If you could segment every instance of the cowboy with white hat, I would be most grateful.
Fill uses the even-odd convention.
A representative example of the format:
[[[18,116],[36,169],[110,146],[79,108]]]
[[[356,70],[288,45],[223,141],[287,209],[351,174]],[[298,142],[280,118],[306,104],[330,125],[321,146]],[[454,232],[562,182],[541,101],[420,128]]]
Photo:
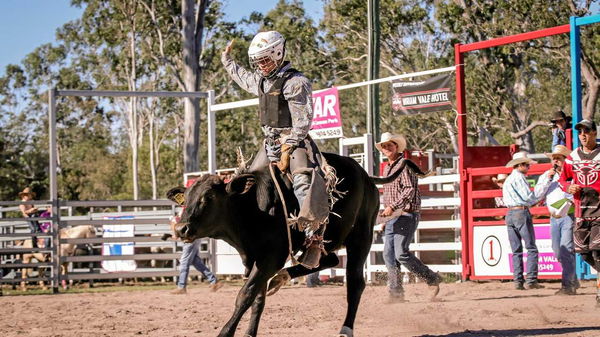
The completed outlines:
[[[392,182],[383,185],[383,203],[385,207],[380,216],[384,222],[384,233],[385,237],[383,257],[388,271],[389,302],[404,302],[404,296],[400,268],[403,266],[418,277],[427,283],[430,287],[432,300],[438,293],[441,278],[424,264],[408,249],[419,222],[420,216],[421,198],[418,186],[418,179],[416,173],[407,166],[403,170],[398,178]],[[388,164],[384,170],[383,176],[390,176],[400,169],[402,161],[409,160],[404,158],[403,153],[406,148],[406,139],[402,136],[393,134],[389,132],[384,132],[381,137],[381,141],[376,144],[376,148],[388,158]]]
[[[540,176],[535,187],[535,194],[546,198],[545,201],[550,213],[552,248],[562,267],[562,287],[555,293],[558,295],[575,295],[577,286],[575,270],[575,260],[573,234],[573,218],[568,213],[571,207],[573,198],[571,194],[563,191],[559,183],[559,178],[565,161],[571,151],[566,147],[562,145],[556,145],[551,153],[545,153],[551,160],[553,167]]]
[[[394,151],[399,154],[403,152],[406,148],[406,139],[402,136],[393,134],[389,132],[386,132],[381,135],[381,141],[375,144],[376,148],[380,151],[387,156],[386,152],[382,146],[384,143],[386,148],[390,148],[387,146],[393,144],[396,146]]]
[[[503,184],[503,201],[508,210],[505,220],[507,227],[509,239],[513,255],[513,265],[514,269],[513,273],[515,286],[516,290],[525,290],[524,282],[529,289],[542,288],[537,279],[538,267],[538,250],[535,241],[535,234],[531,215],[529,208],[538,202],[540,197],[535,195],[531,190],[528,182],[526,176],[531,164],[536,163],[532,159],[528,157],[526,152],[516,152],[506,166],[514,169]],[[528,256],[527,261],[527,280],[525,281],[523,275],[523,246],[522,241],[524,241]]]

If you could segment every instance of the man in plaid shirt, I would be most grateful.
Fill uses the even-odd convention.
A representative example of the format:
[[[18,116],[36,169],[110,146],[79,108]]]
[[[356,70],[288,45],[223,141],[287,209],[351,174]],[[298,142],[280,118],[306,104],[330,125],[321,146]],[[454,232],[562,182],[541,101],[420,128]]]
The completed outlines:
[[[383,256],[388,272],[389,302],[404,302],[404,296],[401,275],[401,265],[414,274],[430,286],[432,301],[439,291],[440,276],[425,265],[409,250],[409,246],[412,241],[420,219],[420,208],[421,198],[418,186],[418,179],[416,173],[407,166],[396,180],[384,185],[383,203],[385,208],[379,216],[388,218],[384,225],[384,249]],[[388,159],[388,164],[384,171],[384,176],[390,176],[399,169],[404,158],[403,153],[406,147],[406,141],[404,137],[385,132],[382,136],[381,142],[376,144],[377,149],[383,153]]]

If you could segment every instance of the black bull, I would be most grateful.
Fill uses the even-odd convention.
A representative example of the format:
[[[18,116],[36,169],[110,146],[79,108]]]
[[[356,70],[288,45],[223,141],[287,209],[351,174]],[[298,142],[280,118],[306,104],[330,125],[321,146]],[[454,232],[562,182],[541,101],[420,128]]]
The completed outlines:
[[[238,251],[246,268],[247,280],[237,295],[234,312],[218,336],[233,336],[240,320],[249,307],[253,308],[246,336],[256,336],[261,315],[264,308],[268,280],[284,267],[289,253],[288,237],[284,212],[267,167],[252,168],[246,173],[241,173],[226,184],[217,175],[203,175],[185,193],[184,209],[180,222],[175,227],[176,234],[185,241],[206,237],[224,240]],[[379,208],[379,193],[374,183],[386,183],[396,178],[407,163],[416,173],[423,174],[413,162],[405,161],[395,175],[385,178],[372,178],[351,158],[325,153],[326,161],[334,167],[340,180],[337,190],[347,192],[334,206],[324,235],[326,254],[322,255],[319,268],[310,270],[298,264],[287,269],[291,279],[338,265],[339,261],[335,252],[345,245],[347,252],[346,278],[347,282],[347,312],[340,335],[351,336],[357,310],[364,287],[363,267],[370,250],[375,222]],[[289,213],[298,210],[298,205],[289,180],[278,177]],[[305,238],[304,233],[292,229],[291,237],[294,254],[302,249]],[[184,192],[184,188],[175,188],[168,192],[169,199],[175,200],[174,195]]]

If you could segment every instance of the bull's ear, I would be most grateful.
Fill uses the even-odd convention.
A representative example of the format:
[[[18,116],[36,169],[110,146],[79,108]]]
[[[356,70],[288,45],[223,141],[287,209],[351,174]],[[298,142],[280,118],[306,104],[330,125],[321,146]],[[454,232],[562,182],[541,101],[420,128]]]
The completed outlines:
[[[254,175],[250,174],[242,174],[235,177],[227,184],[226,189],[227,194],[244,194],[248,192],[256,182]]]
[[[183,206],[185,202],[185,199],[184,194],[186,189],[183,187],[177,187],[170,189],[166,194],[168,199],[176,203],[181,206]]]

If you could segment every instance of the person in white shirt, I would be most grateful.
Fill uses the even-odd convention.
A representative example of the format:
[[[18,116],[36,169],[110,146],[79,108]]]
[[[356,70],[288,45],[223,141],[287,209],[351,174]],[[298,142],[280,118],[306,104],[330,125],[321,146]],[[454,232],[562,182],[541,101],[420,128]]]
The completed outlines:
[[[540,176],[535,187],[535,195],[545,196],[545,200],[551,216],[550,220],[551,226],[552,249],[562,268],[562,287],[555,293],[558,295],[576,295],[577,282],[575,271],[575,257],[573,237],[573,220],[572,215],[568,214],[572,204],[573,196],[562,190],[558,182],[561,170],[566,159],[570,152],[568,148],[562,145],[556,145],[551,153],[545,153],[551,160],[553,167]]]
[[[533,289],[544,288],[539,284],[537,276],[538,272],[538,249],[536,245],[534,228],[531,214],[529,208],[537,203],[540,199],[530,188],[526,178],[531,164],[537,163],[528,157],[526,152],[518,152],[513,155],[513,159],[506,164],[506,167],[512,167],[513,171],[506,179],[503,185],[503,201],[508,210],[505,218],[505,222],[507,226],[508,236],[513,256],[512,258],[515,289],[520,290],[525,290],[524,282],[528,289]],[[527,250],[527,280],[524,279],[523,260],[523,251],[524,245]]]

